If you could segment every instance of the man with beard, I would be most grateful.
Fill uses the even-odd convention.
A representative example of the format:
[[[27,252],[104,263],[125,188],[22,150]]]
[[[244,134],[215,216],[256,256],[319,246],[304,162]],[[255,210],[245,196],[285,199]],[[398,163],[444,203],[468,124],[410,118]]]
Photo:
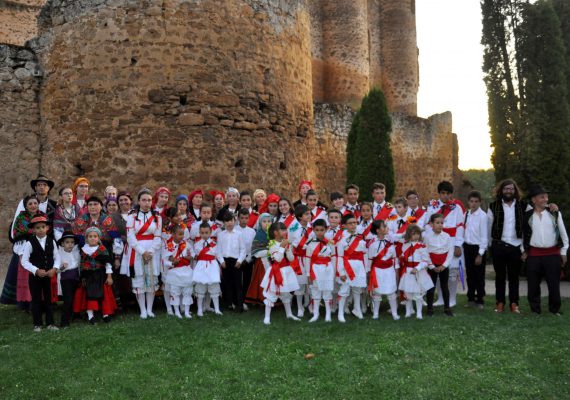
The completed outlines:
[[[487,213],[488,217],[489,229],[491,236],[491,248],[494,268],[495,272],[496,304],[495,312],[502,313],[505,307],[506,297],[505,293],[507,277],[509,282],[509,300],[511,312],[520,314],[519,305],[519,276],[522,263],[523,247],[523,220],[525,211],[529,208],[528,204],[522,200],[520,191],[515,181],[511,179],[505,179],[497,185],[495,193],[495,201],[490,204]],[[554,212],[559,210],[556,205],[550,204],[549,209]]]

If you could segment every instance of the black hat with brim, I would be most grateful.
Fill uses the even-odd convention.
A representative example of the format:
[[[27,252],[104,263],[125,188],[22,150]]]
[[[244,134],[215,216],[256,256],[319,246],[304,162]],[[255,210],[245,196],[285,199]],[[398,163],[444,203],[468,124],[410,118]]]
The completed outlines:
[[[38,182],[43,182],[47,183],[51,191],[55,185],[55,183],[46,177],[42,175],[39,175],[37,178],[31,181],[30,180],[30,185],[33,190],[35,191],[35,188]]]
[[[535,185],[531,187],[528,193],[528,198],[531,199],[536,196],[539,195],[543,194],[547,194],[550,192],[541,185]]]
[[[70,238],[74,240],[75,244],[77,244],[77,239],[73,232],[69,231],[65,231],[61,237],[57,242],[58,246],[61,246],[63,240]]]

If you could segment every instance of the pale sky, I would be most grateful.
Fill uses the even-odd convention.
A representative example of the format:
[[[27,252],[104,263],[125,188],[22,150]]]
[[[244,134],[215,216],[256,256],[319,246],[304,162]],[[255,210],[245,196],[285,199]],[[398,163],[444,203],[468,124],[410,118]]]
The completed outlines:
[[[420,85],[418,99],[418,115],[424,117],[450,110],[453,115],[453,132],[457,133],[459,142],[459,169],[482,168],[491,168],[490,156],[491,152],[488,122],[487,101],[481,66],[482,62],[481,29],[482,29],[480,0],[416,0],[417,35],[418,39],[420,72]]]

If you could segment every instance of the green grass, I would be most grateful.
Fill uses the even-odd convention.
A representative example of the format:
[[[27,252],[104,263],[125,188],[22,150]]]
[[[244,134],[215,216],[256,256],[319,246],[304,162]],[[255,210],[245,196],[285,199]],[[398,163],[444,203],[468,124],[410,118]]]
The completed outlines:
[[[283,310],[277,308],[270,327],[263,326],[261,310],[256,309],[240,315],[230,312],[219,318],[209,314],[202,319],[182,320],[166,317],[161,309],[155,320],[140,321],[135,313],[117,317],[110,325],[100,323],[94,327],[81,322],[58,332],[32,333],[31,317],[11,307],[0,306],[0,395],[2,399],[82,398],[86,399],[125,398],[148,399],[249,399],[253,398],[330,399],[372,398],[377,399],[557,399],[570,398],[570,320],[568,316],[495,314],[490,307],[483,311],[463,309],[465,298],[461,298],[455,318],[444,317],[441,313],[429,319],[392,321],[385,312],[379,321],[349,319],[347,323],[298,323],[285,320]],[[304,359],[306,353],[314,353],[314,360]],[[563,309],[570,309],[570,300],[564,300]]]

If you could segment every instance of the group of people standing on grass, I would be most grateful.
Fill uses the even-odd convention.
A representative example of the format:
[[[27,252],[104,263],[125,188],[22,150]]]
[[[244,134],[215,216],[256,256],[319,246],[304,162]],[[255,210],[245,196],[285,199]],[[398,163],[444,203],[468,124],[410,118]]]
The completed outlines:
[[[453,196],[453,184],[443,180],[437,187],[438,197],[422,206],[418,193],[412,189],[392,204],[386,201],[386,187],[378,182],[371,187],[373,202],[359,202],[360,189],[352,184],[330,196],[331,207],[324,206],[310,181],[302,181],[298,188],[300,198],[295,202],[261,189],[240,192],[235,188],[209,192],[210,203],[201,189],[174,197],[168,188],[142,189],[134,196],[109,185],[100,198],[92,192],[88,178],[80,177],[71,186],[61,186],[57,203],[48,197],[55,183],[43,175],[29,182],[34,192],[23,199],[18,206],[10,232],[14,252],[0,301],[17,304],[32,313],[34,330],[41,331],[44,324],[51,330],[57,330],[51,304],[63,300],[60,327],[68,326],[73,317],[83,314],[94,325],[96,312],[108,323],[117,309],[132,299],[138,306],[141,319],[154,318],[154,295],[162,293],[168,315],[190,318],[193,304],[199,318],[209,311],[222,316],[222,309],[242,312],[254,303],[264,308],[264,324],[270,324],[273,307],[281,302],[288,319],[300,320],[308,309],[311,323],[318,320],[324,304],[325,321],[331,321],[334,312],[342,323],[347,312],[362,320],[370,307],[373,319],[378,319],[382,297],[387,298],[392,319],[399,320],[398,305],[405,304],[405,317],[423,318],[422,308],[427,305],[427,316],[433,316],[435,305],[442,305],[444,315],[453,316],[459,282],[467,285],[467,307],[484,308],[486,253],[490,247],[496,275],[496,313],[505,312],[507,278],[509,282],[509,311],[519,313],[519,276],[522,263],[526,262],[530,311],[540,314],[540,281],[545,277],[549,291],[549,312],[560,314],[560,272],[566,261],[568,238],[558,206],[548,203],[548,192],[541,186],[532,187],[525,202],[514,180],[498,183],[495,200],[483,212],[481,193],[472,190],[467,197],[467,208]]]

